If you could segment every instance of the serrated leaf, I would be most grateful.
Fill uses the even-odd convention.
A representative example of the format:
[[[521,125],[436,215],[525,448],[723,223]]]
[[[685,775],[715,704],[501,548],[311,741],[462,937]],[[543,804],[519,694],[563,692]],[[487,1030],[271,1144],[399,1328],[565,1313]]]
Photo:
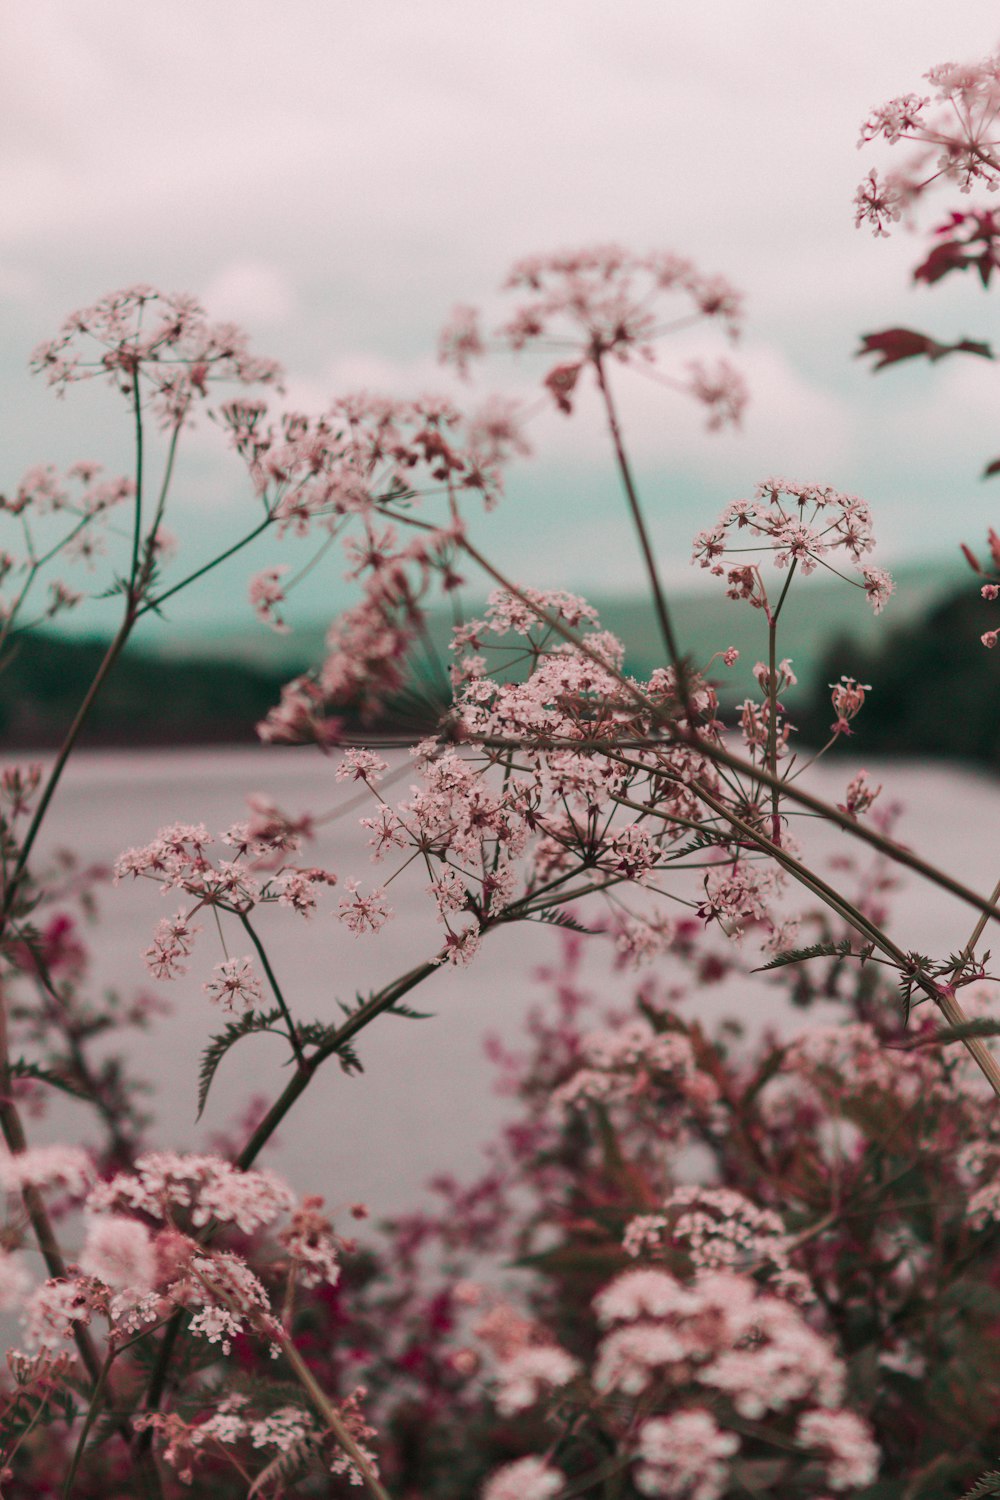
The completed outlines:
[[[789,950],[781,953],[764,965],[755,968],[752,972],[766,972],[781,967],[819,957],[845,957],[852,956],[863,957],[861,953],[854,956],[850,939],[842,939],[835,943],[818,943],[801,949]]]
[[[247,1500],[256,1500],[271,1483],[288,1480],[295,1474],[300,1474],[316,1451],[316,1442],[312,1436],[307,1435],[280,1452],[265,1468],[258,1473],[247,1493]]]
[[[76,1098],[88,1098],[86,1093],[62,1075],[23,1058],[11,1061],[8,1067],[8,1073],[11,1078],[29,1078],[49,1085]]]
[[[984,1500],[988,1497],[1000,1496],[1000,1471],[996,1470],[984,1473],[968,1491],[962,1496],[960,1500]]]
[[[930,1036],[915,1038],[911,1041],[895,1045],[902,1050],[914,1050],[918,1048],[964,1042],[973,1039],[1000,1036],[1000,1020],[991,1020],[987,1018],[977,1018],[964,1022],[939,1028]]]
[[[520,920],[534,921],[557,926],[585,935],[597,935],[596,930],[586,926],[563,909],[556,907],[548,907],[537,911]]]
[[[707,849],[716,848],[723,844],[730,842],[730,836],[723,834],[697,833],[686,844],[672,854],[671,859],[672,863],[694,853],[702,852]]]
[[[419,1011],[401,1001],[397,1001],[385,1009],[382,1013],[386,1015],[394,1015],[411,1019],[426,1019],[434,1017],[434,1013]]]
[[[214,1077],[223,1058],[233,1045],[247,1035],[275,1029],[275,1023],[281,1020],[281,1010],[277,1009],[264,1013],[251,1011],[236,1021],[230,1022],[222,1032],[213,1037],[202,1054],[199,1067],[198,1100],[197,1119],[201,1118]]]

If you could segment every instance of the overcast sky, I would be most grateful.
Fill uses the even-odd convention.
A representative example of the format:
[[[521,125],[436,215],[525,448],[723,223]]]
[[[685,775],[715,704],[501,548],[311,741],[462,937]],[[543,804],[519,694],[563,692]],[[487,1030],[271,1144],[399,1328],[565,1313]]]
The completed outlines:
[[[509,263],[522,254],[616,239],[635,249],[675,248],[746,291],[748,328],[737,355],[753,394],[741,435],[706,436],[698,412],[668,393],[622,376],[621,400],[669,574],[685,579],[690,536],[725,504],[774,471],[862,492],[875,506],[885,561],[947,553],[1000,519],[1000,487],[978,482],[983,461],[1000,453],[1000,388],[993,368],[978,360],[872,375],[851,357],[861,333],[903,322],[942,336],[997,337],[990,298],[971,284],[930,293],[907,282],[921,243],[902,232],[883,242],[853,228],[851,198],[864,169],[886,157],[855,150],[860,122],[875,103],[920,87],[921,73],[938,62],[980,57],[1000,43],[1000,12],[993,0],[836,0],[726,0],[683,6],[671,0],[309,0],[4,0],[0,95],[6,116],[0,172],[0,297],[4,311],[1,487],[39,459],[124,458],[122,419],[110,394],[58,401],[23,373],[29,352],[73,308],[135,280],[200,294],[211,313],[244,321],[260,350],[284,362],[295,402],[313,404],[359,384],[405,395],[448,386],[432,360],[437,330],[455,301],[490,303]],[[510,498],[483,534],[525,581],[621,591],[640,583],[602,433],[585,407],[579,421],[543,419],[533,436],[544,457],[512,481]],[[172,529],[224,537],[247,498],[239,474],[203,434],[180,472],[184,497]],[[205,619],[243,618],[240,572],[192,602]],[[524,390],[526,373],[494,368],[485,384]]]

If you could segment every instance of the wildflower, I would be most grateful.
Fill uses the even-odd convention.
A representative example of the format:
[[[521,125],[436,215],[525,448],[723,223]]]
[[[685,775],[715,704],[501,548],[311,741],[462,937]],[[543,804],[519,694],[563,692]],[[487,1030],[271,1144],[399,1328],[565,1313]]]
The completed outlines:
[[[239,959],[227,959],[217,964],[213,971],[213,978],[203,985],[203,990],[214,1001],[231,1011],[252,1009],[263,1004],[263,990],[260,982],[255,976],[252,958],[246,956]]]
[[[945,64],[932,69],[924,76],[934,90],[933,98],[906,94],[873,111],[862,127],[859,147],[879,138],[892,145],[909,141],[917,148],[907,164],[881,184],[872,170],[856,194],[856,224],[870,222],[876,235],[888,234],[887,224],[899,220],[903,208],[939,179],[954,182],[962,193],[969,193],[974,185],[981,185],[991,192],[1000,187],[1000,156],[997,151],[997,118],[1000,113],[1000,53],[970,65]]]
[[[55,1144],[31,1147],[19,1153],[0,1155],[0,1185],[7,1193],[21,1193],[27,1186],[42,1190],[60,1188],[75,1198],[84,1193],[94,1177],[94,1166],[88,1153],[80,1148]]]
[[[813,1410],[805,1413],[800,1419],[796,1432],[797,1439],[803,1446],[821,1450],[826,1462],[828,1484],[835,1491],[854,1490],[873,1483],[878,1470],[879,1451],[865,1423],[851,1411]]]
[[[81,1268],[89,1275],[97,1277],[112,1288],[139,1294],[152,1290],[156,1279],[156,1257],[151,1234],[146,1226],[136,1218],[115,1214],[96,1216],[89,1224],[86,1240],[80,1259]]]
[[[727,1486],[727,1462],[739,1449],[739,1440],[734,1434],[723,1432],[710,1412],[703,1409],[687,1409],[667,1418],[657,1417],[644,1422],[639,1433],[639,1466],[635,1475],[637,1487],[643,1494],[653,1496],[675,1496],[683,1494],[687,1500],[718,1500]]]
[[[258,619],[280,633],[285,633],[290,629],[278,612],[286,597],[281,581],[282,577],[289,571],[288,565],[279,565],[263,569],[252,577],[249,583],[249,601]]]
[[[349,894],[340,900],[338,916],[356,936],[368,932],[377,933],[392,914],[391,909],[385,903],[385,891],[381,888],[374,888],[366,897],[359,892],[360,882],[352,879],[345,882]]]
[[[528,1345],[501,1363],[498,1370],[498,1390],[495,1398],[497,1409],[505,1417],[537,1404],[547,1391],[566,1385],[579,1370],[579,1362],[556,1345]]]
[[[360,749],[349,749],[344,752],[343,758],[336,772],[336,780],[341,781],[349,779],[364,782],[371,786],[375,786],[389,769],[387,762],[370,750]]]
[[[470,361],[484,354],[484,345],[480,328],[478,310],[466,305],[456,305],[453,309],[449,320],[440,333],[438,350],[441,363],[452,364],[463,378],[467,377]]]
[[[851,677],[843,676],[838,683],[830,685],[832,706],[837,717],[831,728],[834,735],[851,734],[850,723],[857,715],[864,703],[866,695],[871,689],[870,685],[861,684]]]
[[[856,817],[868,810],[882,790],[882,786],[872,787],[866,770],[862,770],[849,782],[846,792],[846,801],[842,804],[838,804],[838,809],[851,817]]]
[[[552,1500],[563,1488],[566,1482],[565,1475],[538,1458],[527,1457],[506,1465],[494,1473],[483,1488],[481,1500]]]

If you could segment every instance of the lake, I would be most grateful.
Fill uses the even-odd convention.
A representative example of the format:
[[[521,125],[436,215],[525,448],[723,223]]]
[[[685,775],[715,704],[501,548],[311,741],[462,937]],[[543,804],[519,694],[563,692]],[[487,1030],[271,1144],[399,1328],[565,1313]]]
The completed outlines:
[[[287,1175],[297,1190],[322,1192],[332,1206],[364,1199],[379,1216],[414,1205],[424,1181],[435,1171],[474,1172],[481,1147],[511,1106],[495,1094],[482,1040],[489,1030],[515,1042],[526,1011],[544,995],[532,972],[556,954],[559,935],[541,924],[521,924],[490,935],[471,968],[440,970],[410,997],[417,1009],[434,1011],[434,1019],[416,1022],[382,1016],[358,1040],[365,1074],[347,1077],[331,1059],[312,1083],[263,1160]],[[126,846],[148,842],[160,827],[172,821],[203,822],[215,833],[246,815],[246,795],[263,791],[288,812],[330,810],[352,793],[333,779],[335,762],[311,750],[255,749],[81,754],[72,762],[53,804],[39,856],[67,845],[89,860],[109,863]],[[221,955],[217,936],[206,922],[186,977],[162,986],[149,978],[141,957],[157,919],[177,909],[176,893],[164,898],[149,881],[130,881],[100,892],[101,925],[94,935],[96,983],[157,992],[174,1010],[129,1044],[136,1069],[155,1085],[156,1146],[196,1149],[235,1118],[252,1094],[274,1095],[282,1086],[284,1050],[277,1037],[250,1037],[229,1054],[221,1066],[203,1121],[195,1123],[195,1082],[199,1055],[221,1018],[200,987]],[[395,917],[377,938],[355,938],[331,916],[339,891],[321,897],[321,911],[308,922],[283,909],[265,908],[256,920],[291,1008],[302,1019],[337,1017],[336,1001],[376,987],[434,953],[442,938],[419,879],[389,887]],[[990,892],[1000,872],[1000,782],[978,772],[951,767],[872,764],[869,771],[905,809],[896,835],[981,891]],[[891,931],[903,947],[944,955],[966,942],[976,914],[933,887],[909,877],[895,902]],[[809,1023],[800,1013],[789,1012],[764,980],[741,977],[685,1003],[687,1012],[710,1020],[737,1009],[741,1019],[793,1028]],[[328,865],[343,877],[384,878],[387,866],[371,868],[358,813],[326,825],[304,860]],[[635,980],[609,972],[606,942],[589,939],[587,981],[600,997],[622,997]],[[78,1106],[60,1103],[57,1115],[30,1129],[34,1140],[88,1136]],[[844,851],[849,837],[811,821],[796,826],[797,837],[829,855]],[[808,785],[838,800],[854,767],[844,762],[818,767]],[[402,795],[410,778],[405,770],[387,796]],[[229,951],[239,957],[248,945],[234,934]]]

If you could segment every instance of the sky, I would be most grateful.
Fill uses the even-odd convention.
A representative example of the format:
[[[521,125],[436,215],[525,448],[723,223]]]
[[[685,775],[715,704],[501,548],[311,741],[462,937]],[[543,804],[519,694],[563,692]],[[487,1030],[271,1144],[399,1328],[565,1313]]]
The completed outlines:
[[[875,104],[920,87],[922,73],[940,61],[976,59],[1000,45],[1000,14],[993,0],[837,0],[717,0],[697,6],[666,0],[365,0],[211,0],[86,0],[4,0],[0,57],[0,105],[6,116],[0,160],[1,490],[37,461],[128,463],[127,418],[109,391],[73,391],[63,403],[25,373],[29,352],[75,308],[138,280],[199,295],[211,315],[242,321],[258,349],[286,365],[290,405],[319,410],[330,396],[363,386],[401,396],[457,388],[433,357],[439,328],[456,301],[501,310],[496,291],[512,261],[527,253],[615,241],[637,250],[672,248],[746,293],[746,334],[730,357],[745,372],[752,398],[740,433],[709,435],[695,406],[623,371],[617,394],[666,576],[675,587],[691,587],[690,538],[728,503],[774,472],[831,484],[872,501],[883,563],[948,556],[1000,519],[1000,485],[978,480],[984,462],[1000,452],[999,376],[986,361],[958,359],[874,375],[853,357],[862,333],[902,323],[947,339],[996,337],[990,297],[971,282],[929,291],[909,281],[923,241],[902,231],[882,241],[853,226],[852,194],[868,166],[889,164],[886,151],[855,149],[860,123]],[[512,474],[505,503],[474,534],[520,580],[612,594],[640,589],[642,577],[596,408],[585,399],[573,419],[546,413],[531,428],[536,457]],[[245,480],[213,430],[198,430],[182,458],[171,529],[194,546],[224,543],[250,502]],[[230,568],[188,601],[197,628],[241,628],[249,620],[245,575],[275,558],[272,552]],[[313,575],[299,607],[311,621],[346,597],[337,573]],[[539,369],[490,365],[475,387],[531,396]],[[665,369],[694,352],[727,352],[703,335],[663,353]]]

